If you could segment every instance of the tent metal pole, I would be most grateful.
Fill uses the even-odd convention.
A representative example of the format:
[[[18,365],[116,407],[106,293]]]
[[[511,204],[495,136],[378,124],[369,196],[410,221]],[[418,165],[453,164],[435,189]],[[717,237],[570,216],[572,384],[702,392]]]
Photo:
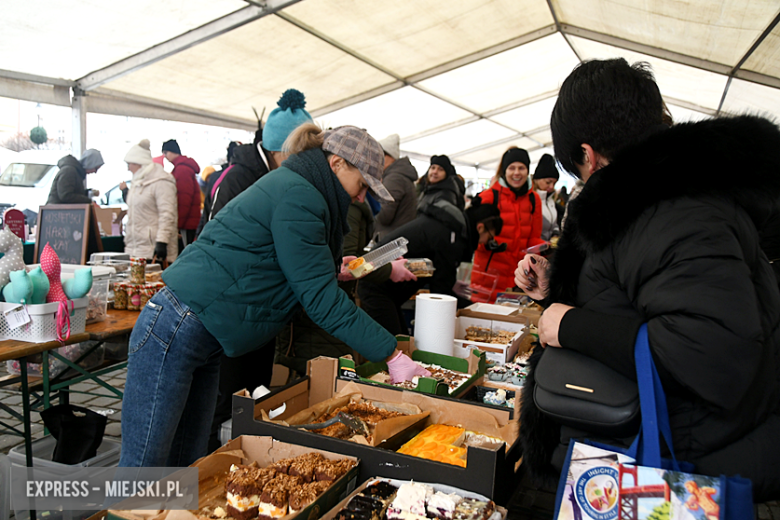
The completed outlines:
[[[72,110],[72,132],[71,149],[74,156],[79,158],[86,149],[86,125],[87,103],[87,98],[85,94],[81,89],[74,87],[71,106]]]

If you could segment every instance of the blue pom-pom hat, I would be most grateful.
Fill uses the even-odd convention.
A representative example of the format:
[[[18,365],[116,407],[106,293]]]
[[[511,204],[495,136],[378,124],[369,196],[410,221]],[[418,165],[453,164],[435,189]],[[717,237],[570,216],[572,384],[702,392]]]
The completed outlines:
[[[283,144],[292,131],[302,124],[314,121],[305,108],[306,102],[304,94],[295,89],[288,89],[282,95],[277,103],[278,107],[270,113],[263,129],[262,142],[263,149],[280,152]]]

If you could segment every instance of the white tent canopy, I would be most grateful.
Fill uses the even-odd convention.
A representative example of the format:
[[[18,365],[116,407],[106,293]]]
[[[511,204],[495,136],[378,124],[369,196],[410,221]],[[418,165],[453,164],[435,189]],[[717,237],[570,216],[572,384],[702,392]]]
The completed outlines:
[[[651,63],[660,88],[675,120],[695,120],[723,113],[780,114],[780,7],[776,0],[684,0],[609,0],[279,0],[137,0],[132,2],[13,0],[4,4],[0,45],[0,96],[74,107],[74,141],[83,148],[86,112],[160,118],[248,129],[257,128],[252,108],[271,110],[285,88],[296,88],[305,93],[310,113],[324,125],[352,124],[364,127],[378,139],[395,132],[401,135],[402,149],[417,158],[444,153],[457,164],[492,168],[510,144],[529,149],[534,160],[551,149],[550,114],[561,82],[581,60],[616,57]]]

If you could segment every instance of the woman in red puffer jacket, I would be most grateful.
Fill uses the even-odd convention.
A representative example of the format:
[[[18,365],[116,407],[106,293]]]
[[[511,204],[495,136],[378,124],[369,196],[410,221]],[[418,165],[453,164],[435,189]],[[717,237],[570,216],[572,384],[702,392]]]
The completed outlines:
[[[489,188],[478,195],[483,204],[498,205],[504,225],[501,233],[492,241],[487,244],[479,246],[475,253],[471,282],[472,288],[472,301],[494,303],[498,292],[502,292],[514,286],[514,271],[518,263],[524,256],[527,248],[544,243],[541,237],[543,217],[540,197],[528,185],[530,159],[526,150],[511,146],[503,155],[497,173],[498,180]]]

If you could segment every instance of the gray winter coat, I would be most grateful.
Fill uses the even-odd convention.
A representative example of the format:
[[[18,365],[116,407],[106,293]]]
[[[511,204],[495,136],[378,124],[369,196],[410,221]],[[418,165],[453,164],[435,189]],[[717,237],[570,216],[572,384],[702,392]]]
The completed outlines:
[[[382,204],[381,211],[375,216],[375,230],[380,237],[415,219],[417,211],[417,197],[414,184],[418,177],[417,172],[407,156],[397,160],[384,171],[383,184],[394,198],[394,202],[386,202]]]

